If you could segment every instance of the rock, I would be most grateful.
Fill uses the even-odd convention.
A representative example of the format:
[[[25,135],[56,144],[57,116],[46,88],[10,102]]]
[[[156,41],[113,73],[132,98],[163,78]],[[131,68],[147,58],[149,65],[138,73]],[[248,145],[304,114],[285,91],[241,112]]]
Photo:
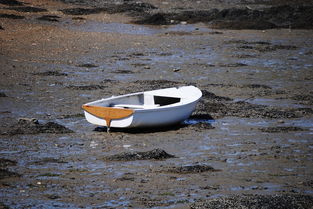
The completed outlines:
[[[33,123],[34,124],[39,124],[39,123],[38,119],[34,118],[19,118],[18,121],[19,124],[28,124],[26,123],[31,124]]]
[[[142,160],[152,160],[150,159],[159,160],[163,160],[169,158],[173,158],[176,156],[169,154],[163,150],[159,149],[152,149],[154,150],[143,152],[125,152],[118,154],[106,157],[105,156],[105,160],[116,161],[123,161]]]

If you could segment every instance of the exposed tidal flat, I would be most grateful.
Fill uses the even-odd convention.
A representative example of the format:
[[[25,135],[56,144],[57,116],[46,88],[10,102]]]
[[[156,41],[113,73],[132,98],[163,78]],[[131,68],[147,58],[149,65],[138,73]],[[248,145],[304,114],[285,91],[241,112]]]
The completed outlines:
[[[0,182],[0,207],[7,208],[234,208],[311,208],[313,204],[313,102],[313,70],[312,1],[307,1],[174,1],[102,1],[66,0],[62,1],[10,0],[0,0]],[[81,105],[87,102],[114,95],[184,85],[194,85],[202,90],[203,96],[192,116],[181,124],[169,127],[157,127],[153,129],[114,129],[108,134],[105,128],[92,125],[85,121]]]

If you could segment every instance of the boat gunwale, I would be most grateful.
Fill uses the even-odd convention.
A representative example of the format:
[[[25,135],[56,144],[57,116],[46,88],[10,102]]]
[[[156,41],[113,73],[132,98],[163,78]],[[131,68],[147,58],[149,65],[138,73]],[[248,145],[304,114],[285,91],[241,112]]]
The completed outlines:
[[[133,110],[135,114],[135,112],[152,112],[162,110],[170,109],[175,108],[175,109],[178,108],[197,102],[201,99],[202,95],[202,94],[201,90],[196,87],[192,86],[186,86],[188,87],[192,87],[197,88],[200,93],[197,99],[192,99],[194,100],[189,99],[186,103],[183,103],[179,102],[167,105],[160,106],[154,107],[156,108],[139,109],[133,108],[135,109],[129,108],[129,109]],[[108,98],[105,98],[91,102],[84,104],[85,105],[94,105],[100,102],[105,101],[109,101],[113,99],[117,99],[131,96],[135,96],[138,95],[155,91],[157,91],[158,90],[153,90],[151,91],[146,91],[138,92],[127,94],[115,96],[112,96]],[[177,90],[181,87],[174,87],[170,88],[166,88],[169,89],[177,89]],[[177,98],[186,99],[190,97],[188,97],[175,97]],[[117,109],[119,108],[111,107],[107,107],[110,108]]]

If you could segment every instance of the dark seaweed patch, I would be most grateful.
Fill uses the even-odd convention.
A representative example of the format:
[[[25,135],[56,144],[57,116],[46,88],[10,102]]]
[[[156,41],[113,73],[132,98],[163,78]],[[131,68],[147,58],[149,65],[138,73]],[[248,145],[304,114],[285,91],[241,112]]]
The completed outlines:
[[[245,8],[230,8],[218,10],[219,9],[201,10],[187,10],[177,11],[170,13],[162,13],[155,14],[147,13],[141,16],[139,20],[134,22],[138,24],[146,24],[157,25],[172,24],[183,21],[190,23],[202,22],[209,23],[210,26],[214,28],[243,29],[257,29],[259,30],[275,28],[299,28],[306,29],[313,28],[313,20],[312,16],[313,6],[297,6],[286,5],[282,6],[274,6],[270,8],[265,8],[261,10]]]
[[[234,40],[227,41],[224,43],[229,44],[242,44],[257,45],[271,45],[271,43],[270,42],[260,41],[252,41],[238,40],[234,39]]]
[[[60,119],[64,119],[73,118],[77,118],[84,117],[84,114],[82,113],[76,113],[78,114],[66,115],[62,115],[57,118]]]
[[[53,200],[60,199],[61,197],[59,195],[55,194],[50,194],[46,195],[47,198]]]
[[[89,63],[85,63],[85,64],[78,65],[78,67],[92,68],[94,68],[99,67],[97,65]]]
[[[20,1],[12,0],[0,0],[0,4],[2,4],[10,6],[22,6],[25,4],[21,2]]]
[[[68,8],[70,9],[65,9],[59,10],[63,13],[67,15],[82,15],[97,14],[102,12],[106,10],[102,8]]]
[[[108,4],[107,3],[105,7],[91,8],[75,8],[65,9],[59,10],[65,14],[70,15],[83,15],[96,14],[104,12],[111,14],[120,13],[129,13],[134,15],[137,14],[156,8],[152,5],[147,3],[137,2],[127,2],[127,3],[116,5],[118,4]]]
[[[220,209],[227,209],[248,208],[256,208],[269,209],[273,208],[296,209],[310,209],[313,204],[313,196],[305,195],[292,195],[288,194],[278,195],[258,195],[246,194],[241,196],[237,195],[225,197],[221,197],[212,199],[208,199],[196,202],[190,205],[191,209],[209,208]]]
[[[245,87],[254,89],[259,88],[268,89],[272,89],[272,88],[266,85],[262,84],[248,84],[243,87]]]
[[[61,73],[58,71],[47,71],[45,72],[36,73],[33,75],[46,76],[66,76],[69,74],[65,73]]]
[[[134,82],[132,86],[134,92],[139,91],[146,90],[152,90],[164,88],[168,88],[176,86],[180,86],[184,84],[184,83],[179,82],[175,81],[163,80],[138,80]]]
[[[259,129],[263,132],[272,133],[290,132],[299,131],[305,131],[307,130],[300,127],[286,126],[280,126],[278,127],[271,127],[261,128]]]
[[[199,102],[198,107],[195,112],[195,114],[209,114],[213,116],[211,117],[218,118],[222,117],[231,116],[249,118],[296,118],[301,117],[305,115],[312,115],[312,109],[308,108],[303,108],[287,109],[262,105],[253,104],[246,102],[242,101],[236,102],[221,102],[208,99],[204,99]]]
[[[278,26],[270,22],[263,20],[254,20],[256,21],[250,20],[251,21],[245,20],[213,20],[215,21],[211,21],[209,24],[210,27],[216,29],[235,29],[239,30],[244,29],[249,29],[262,30],[275,28]]]
[[[142,2],[138,2],[128,1],[130,2],[125,2],[122,4],[102,3],[102,7],[92,8],[79,8],[63,9],[59,11],[61,11],[65,14],[72,15],[84,15],[95,14],[99,13],[104,12],[111,14],[120,13],[128,13],[132,15],[142,15],[142,13],[147,12],[151,10],[157,8],[152,5],[152,4]]]
[[[175,157],[174,155],[169,154],[163,150],[161,149],[152,149],[154,150],[143,152],[126,152],[110,156],[106,157],[105,156],[105,160],[116,161],[124,161],[143,160],[152,160],[150,159],[157,160],[162,160]]]
[[[20,177],[21,175],[15,172],[9,171],[10,170],[0,168],[0,179],[2,179],[12,177]]]
[[[116,70],[114,71],[113,72],[113,73],[120,74],[131,74],[135,73],[129,70]]]
[[[202,90],[202,96],[205,100],[206,99],[213,101],[232,101],[232,99],[228,97],[218,96],[213,93],[206,90]]]
[[[311,95],[296,95],[290,98],[294,99],[292,100],[300,101],[300,102],[305,104],[312,105],[313,103],[313,96]]]
[[[239,54],[235,55],[232,55],[232,57],[241,58],[245,59],[250,58],[256,58],[257,56],[256,55],[244,54]]]
[[[210,64],[209,67],[242,67],[247,66],[247,64],[241,63],[230,63],[228,64],[218,64],[216,65]]]
[[[0,14],[0,18],[15,19],[23,19],[26,17],[23,16],[11,14]]]
[[[201,122],[198,122],[189,126],[190,129],[198,131],[205,130],[213,129],[216,127],[213,127],[210,123],[206,122],[205,122],[199,121]]]
[[[108,87],[103,85],[98,85],[94,84],[96,85],[81,85],[77,86],[71,85],[67,87],[67,88],[75,90],[93,90],[104,89]]]
[[[208,34],[213,35],[219,35],[223,34],[223,32],[217,31],[211,31],[213,32],[208,32]]]
[[[60,20],[57,20],[61,17],[54,15],[44,15],[36,19],[40,20],[53,22],[57,22]]]
[[[290,45],[252,45],[254,46],[248,45],[245,45],[237,47],[240,49],[249,49],[261,52],[269,52],[279,50],[296,50],[298,47]]]
[[[51,158],[43,158],[43,159],[36,161],[35,161],[30,164],[40,165],[44,165],[50,163],[59,163],[57,164],[62,163],[68,163],[64,161],[59,159]]]
[[[34,13],[41,12],[46,12],[49,10],[42,8],[27,6],[23,6],[19,7],[10,7],[6,9],[14,10],[20,12],[30,12]]]
[[[4,92],[0,92],[0,97],[7,97],[7,96]]]
[[[72,20],[85,20],[85,18],[81,17],[73,17]]]
[[[8,166],[14,166],[18,163],[15,161],[3,158],[0,158],[0,168],[4,168]]]
[[[18,123],[13,125],[9,127],[4,128],[4,129],[1,134],[3,135],[7,135],[28,134],[32,134],[49,133],[58,134],[69,133],[73,133],[73,131],[61,125],[54,122],[49,122],[45,124],[41,124],[35,119],[22,118],[24,119],[19,119]]]
[[[166,17],[165,14],[159,13],[155,14],[154,14],[150,16],[148,16],[141,20],[134,21],[134,23],[139,24],[157,25],[165,25],[169,24],[169,22]]]
[[[189,165],[185,166],[173,167],[166,169],[165,172],[181,174],[199,173],[206,172],[212,172],[221,171],[216,169],[215,170],[212,166],[204,165],[200,165],[196,164],[198,165]]]

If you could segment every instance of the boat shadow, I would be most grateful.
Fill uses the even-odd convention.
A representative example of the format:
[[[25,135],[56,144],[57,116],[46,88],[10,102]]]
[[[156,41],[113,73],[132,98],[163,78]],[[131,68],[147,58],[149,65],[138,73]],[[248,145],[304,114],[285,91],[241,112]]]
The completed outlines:
[[[132,134],[140,134],[151,133],[162,132],[173,131],[181,129],[186,127],[190,125],[182,123],[181,124],[177,124],[168,126],[156,127],[138,128],[110,128],[110,132],[118,133],[119,132],[127,133]],[[107,132],[107,127],[96,127],[94,130],[94,131],[99,132]]]
[[[212,123],[214,122],[214,118],[211,115],[207,114],[195,114],[197,115],[193,115],[184,121],[180,123],[172,125],[166,126],[155,127],[137,128],[110,128],[110,132],[115,133],[121,132],[125,133],[134,134],[140,134],[153,133],[162,132],[175,131],[187,128],[200,130],[198,129],[213,129]],[[100,132],[107,132],[107,127],[96,127],[93,131]]]

